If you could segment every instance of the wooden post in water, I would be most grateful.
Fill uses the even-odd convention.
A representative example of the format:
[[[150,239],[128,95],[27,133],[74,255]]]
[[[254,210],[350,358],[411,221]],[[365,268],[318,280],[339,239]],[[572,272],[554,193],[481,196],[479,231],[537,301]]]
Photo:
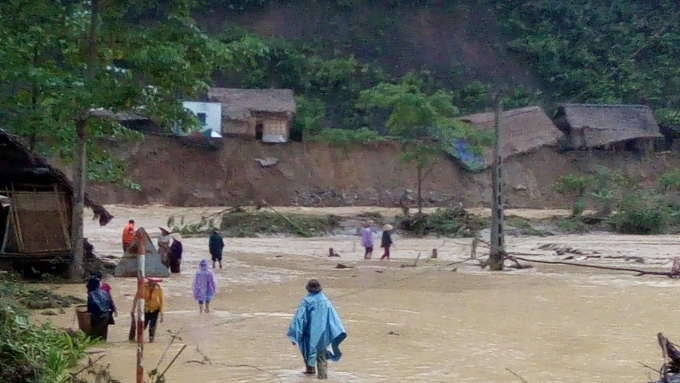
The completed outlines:
[[[501,136],[500,132],[501,118],[503,108],[501,100],[497,105],[495,116],[494,137],[494,159],[492,173],[492,185],[493,189],[492,194],[493,201],[491,214],[490,255],[488,263],[491,271],[499,271],[503,270],[503,257],[505,253],[504,246],[503,215],[502,192],[502,161],[500,152],[501,144]]]
[[[134,250],[138,253],[137,257],[138,269],[138,274],[137,295],[138,299],[137,310],[137,322],[136,326],[137,334],[137,362],[136,383],[144,383],[144,368],[143,361],[144,339],[144,327],[145,297],[144,293],[145,287],[145,264],[146,242],[146,237],[140,234],[137,238],[137,243]]]

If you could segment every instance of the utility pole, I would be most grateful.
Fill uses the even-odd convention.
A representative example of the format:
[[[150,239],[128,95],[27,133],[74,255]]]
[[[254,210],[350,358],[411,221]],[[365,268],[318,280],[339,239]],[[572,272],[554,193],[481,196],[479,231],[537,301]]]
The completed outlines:
[[[500,132],[501,118],[503,108],[501,100],[498,102],[495,114],[494,139],[494,157],[492,173],[492,185],[493,189],[492,196],[493,200],[491,213],[490,254],[488,264],[491,271],[502,271],[505,252],[504,243],[503,218],[502,189],[502,161],[500,152],[501,144],[501,136]]]

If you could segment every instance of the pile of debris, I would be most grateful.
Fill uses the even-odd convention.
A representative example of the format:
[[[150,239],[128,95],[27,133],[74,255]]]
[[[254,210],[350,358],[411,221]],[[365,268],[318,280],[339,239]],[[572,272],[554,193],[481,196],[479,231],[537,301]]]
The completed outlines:
[[[59,295],[50,290],[44,289],[33,289],[25,288],[23,283],[15,282],[11,280],[0,280],[0,302],[7,303],[6,299],[10,299],[15,301],[29,309],[34,309],[38,310],[55,308],[67,308],[75,305],[84,304],[86,300],[69,295]]]
[[[330,234],[340,228],[341,217],[334,215],[318,215],[282,214],[272,209],[272,211],[238,212],[228,212],[223,215],[221,221],[220,230],[225,237],[258,237],[264,235],[289,235],[305,237],[310,237]]]
[[[437,209],[433,214],[416,214],[412,216],[405,216],[398,224],[398,228],[406,232],[416,235],[425,235],[434,234],[448,237],[461,238],[476,237],[481,229],[487,225],[486,220],[472,214],[459,205],[448,207],[449,208]]]

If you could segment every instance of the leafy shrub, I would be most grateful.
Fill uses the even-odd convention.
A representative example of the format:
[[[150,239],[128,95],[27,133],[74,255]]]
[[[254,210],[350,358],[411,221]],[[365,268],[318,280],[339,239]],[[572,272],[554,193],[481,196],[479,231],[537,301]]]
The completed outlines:
[[[335,129],[324,129],[317,135],[311,138],[311,141],[326,141],[333,146],[343,146],[353,142],[363,144],[367,144],[371,142],[384,141],[388,139],[387,137],[381,135],[376,131],[364,127],[357,130]]]
[[[73,335],[50,324],[36,325],[29,322],[26,312],[17,302],[7,298],[0,298],[0,354],[0,382],[7,383],[38,383],[67,382],[70,377],[69,370],[77,365],[81,358],[85,357],[85,349],[93,343],[81,331]]]
[[[668,208],[658,198],[640,193],[631,193],[623,198],[619,203],[617,208],[617,212],[612,215],[609,220],[610,229],[622,234],[658,234],[664,232],[667,227],[670,218]]]
[[[659,179],[659,188],[663,191],[675,191],[680,190],[680,169],[675,169],[674,171],[663,174]]]

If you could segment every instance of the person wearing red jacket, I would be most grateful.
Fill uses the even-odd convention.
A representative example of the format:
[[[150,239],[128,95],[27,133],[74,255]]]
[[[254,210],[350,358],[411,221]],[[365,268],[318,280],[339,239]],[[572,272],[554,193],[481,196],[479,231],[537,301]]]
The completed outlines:
[[[124,227],[122,235],[122,239],[123,249],[125,253],[128,249],[134,237],[135,231],[135,224],[134,220],[129,220],[128,224]]]

